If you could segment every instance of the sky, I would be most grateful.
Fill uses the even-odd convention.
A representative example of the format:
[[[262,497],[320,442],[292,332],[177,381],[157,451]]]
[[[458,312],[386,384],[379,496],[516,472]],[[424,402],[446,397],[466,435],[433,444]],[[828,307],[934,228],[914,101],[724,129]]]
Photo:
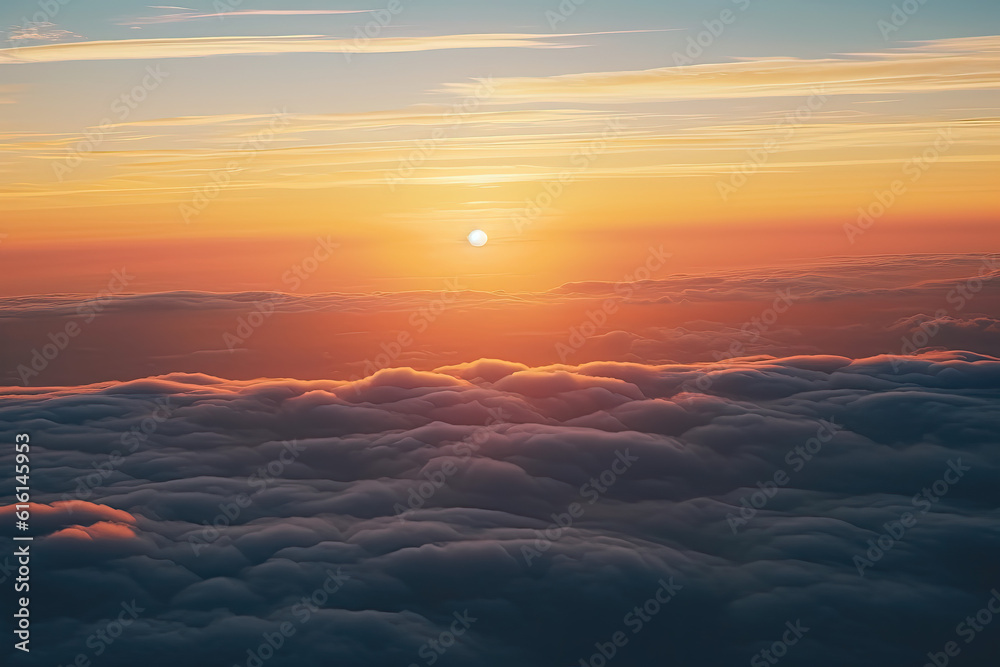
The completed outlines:
[[[14,667],[295,667],[324,664],[352,667],[622,667],[735,665],[797,667],[995,667],[1000,650],[1000,490],[1000,189],[1000,5],[994,0],[514,0],[493,3],[414,0],[359,2],[208,0],[182,6],[152,6],[128,0],[6,0],[0,9],[0,589],[0,663]]]
[[[892,3],[695,2],[543,4],[524,2],[463,5],[400,1],[389,6],[306,2],[276,10],[266,3],[244,2],[221,14],[210,2],[166,9],[132,2],[68,3],[52,12],[31,3],[4,5],[2,23],[10,27],[0,58],[0,208],[5,259],[14,276],[2,284],[5,295],[87,292],[124,261],[138,274],[130,291],[204,290],[217,292],[286,289],[279,277],[309,253],[318,238],[332,237],[342,251],[296,288],[301,293],[439,289],[443,279],[462,275],[474,289],[536,292],[583,280],[617,280],[660,243],[670,248],[677,268],[708,270],[829,256],[981,251],[996,238],[997,119],[1000,10],[991,2],[925,3],[913,15],[893,14]],[[464,237],[480,227],[492,241],[482,249],[469,248]]]

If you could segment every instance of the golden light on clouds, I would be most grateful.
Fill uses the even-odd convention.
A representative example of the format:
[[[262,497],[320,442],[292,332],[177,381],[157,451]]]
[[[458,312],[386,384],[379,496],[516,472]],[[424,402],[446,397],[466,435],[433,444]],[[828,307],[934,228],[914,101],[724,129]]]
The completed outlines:
[[[502,78],[495,81],[494,102],[520,103],[536,101],[625,103],[641,101],[806,96],[818,91],[827,95],[849,95],[976,90],[992,90],[1000,86],[1000,37],[945,39],[879,53],[855,54],[839,59],[765,58],[747,58],[734,62],[709,63],[635,71],[601,72],[543,77]],[[461,95],[469,90],[469,84],[449,84],[449,90]]]

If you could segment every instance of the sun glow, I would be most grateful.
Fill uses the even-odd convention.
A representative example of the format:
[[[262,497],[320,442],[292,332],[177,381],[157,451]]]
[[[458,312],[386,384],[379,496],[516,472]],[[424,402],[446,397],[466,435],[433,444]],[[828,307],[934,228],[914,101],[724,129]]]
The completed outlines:
[[[483,231],[478,229],[471,232],[467,237],[470,244],[476,247],[483,247],[488,241],[488,235]]]

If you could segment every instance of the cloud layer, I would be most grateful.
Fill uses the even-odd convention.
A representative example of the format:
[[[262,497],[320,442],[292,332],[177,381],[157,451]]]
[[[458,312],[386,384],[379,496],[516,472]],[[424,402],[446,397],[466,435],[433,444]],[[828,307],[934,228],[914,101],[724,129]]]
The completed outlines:
[[[112,60],[187,58],[227,55],[265,55],[297,53],[399,53],[452,49],[500,48],[566,48],[556,39],[602,33],[558,34],[497,33],[493,34],[444,35],[424,37],[389,37],[336,39],[321,35],[225,36],[93,41],[51,44],[14,48],[0,49],[0,64]]]
[[[614,661],[622,666],[744,664],[781,638],[788,622],[809,629],[789,651],[784,664],[827,667],[917,664],[955,635],[955,625],[984,605],[1000,578],[993,555],[999,547],[996,434],[1000,425],[1000,359],[944,351],[905,359],[816,356],[711,365],[654,366],[608,363],[537,368],[488,359],[427,372],[395,368],[358,382],[240,381],[181,374],[73,389],[8,389],[0,404],[0,419],[31,433],[36,506],[34,514],[33,661],[66,665],[81,653],[98,663],[243,665],[286,628],[268,665],[337,664],[371,667],[438,663],[541,666],[578,664],[621,629],[629,638]],[[984,666],[1000,635],[990,628],[966,648],[964,664]],[[918,518],[881,556],[869,549],[907,511]],[[141,612],[110,645],[93,638],[126,608]],[[671,601],[641,623],[628,614],[660,593],[663,584],[676,589]],[[442,656],[427,642],[463,630]],[[4,455],[3,470],[13,470],[12,454]]]
[[[619,103],[660,100],[715,99],[825,95],[849,95],[996,89],[998,83],[997,66],[1000,61],[1000,36],[984,36],[927,41],[918,46],[876,53],[850,54],[841,58],[811,59],[787,58],[747,58],[734,62],[691,64],[645,70],[574,74],[549,77],[512,77],[498,80],[493,101],[515,103],[538,101],[614,102]],[[468,84],[451,84],[449,90],[461,92],[469,88]]]
[[[766,269],[738,268],[706,274],[671,273],[668,257],[654,277],[644,263],[632,271],[628,282],[575,282],[541,293],[490,293],[462,288],[463,281],[442,281],[441,291],[300,295],[277,292],[212,293],[189,292],[107,295],[55,295],[0,298],[0,334],[10,343],[0,350],[0,383],[37,386],[86,384],[111,379],[125,380],[177,371],[202,372],[229,378],[288,377],[303,379],[364,377],[386,367],[407,366],[427,370],[480,357],[515,359],[530,365],[616,361],[649,364],[689,363],[746,357],[833,354],[851,357],[913,353],[923,349],[959,349],[1000,356],[1000,259],[990,255],[937,255],[839,258]],[[142,273],[126,265],[121,271],[133,277]],[[289,269],[283,278],[295,282],[296,274]]]

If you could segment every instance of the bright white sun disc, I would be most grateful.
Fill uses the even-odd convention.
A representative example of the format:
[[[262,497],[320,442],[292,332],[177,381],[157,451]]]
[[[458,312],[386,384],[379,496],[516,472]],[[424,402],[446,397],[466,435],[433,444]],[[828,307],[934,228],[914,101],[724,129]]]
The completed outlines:
[[[488,242],[488,235],[483,231],[478,229],[471,232],[468,236],[468,240],[470,244],[476,247],[482,247]]]

